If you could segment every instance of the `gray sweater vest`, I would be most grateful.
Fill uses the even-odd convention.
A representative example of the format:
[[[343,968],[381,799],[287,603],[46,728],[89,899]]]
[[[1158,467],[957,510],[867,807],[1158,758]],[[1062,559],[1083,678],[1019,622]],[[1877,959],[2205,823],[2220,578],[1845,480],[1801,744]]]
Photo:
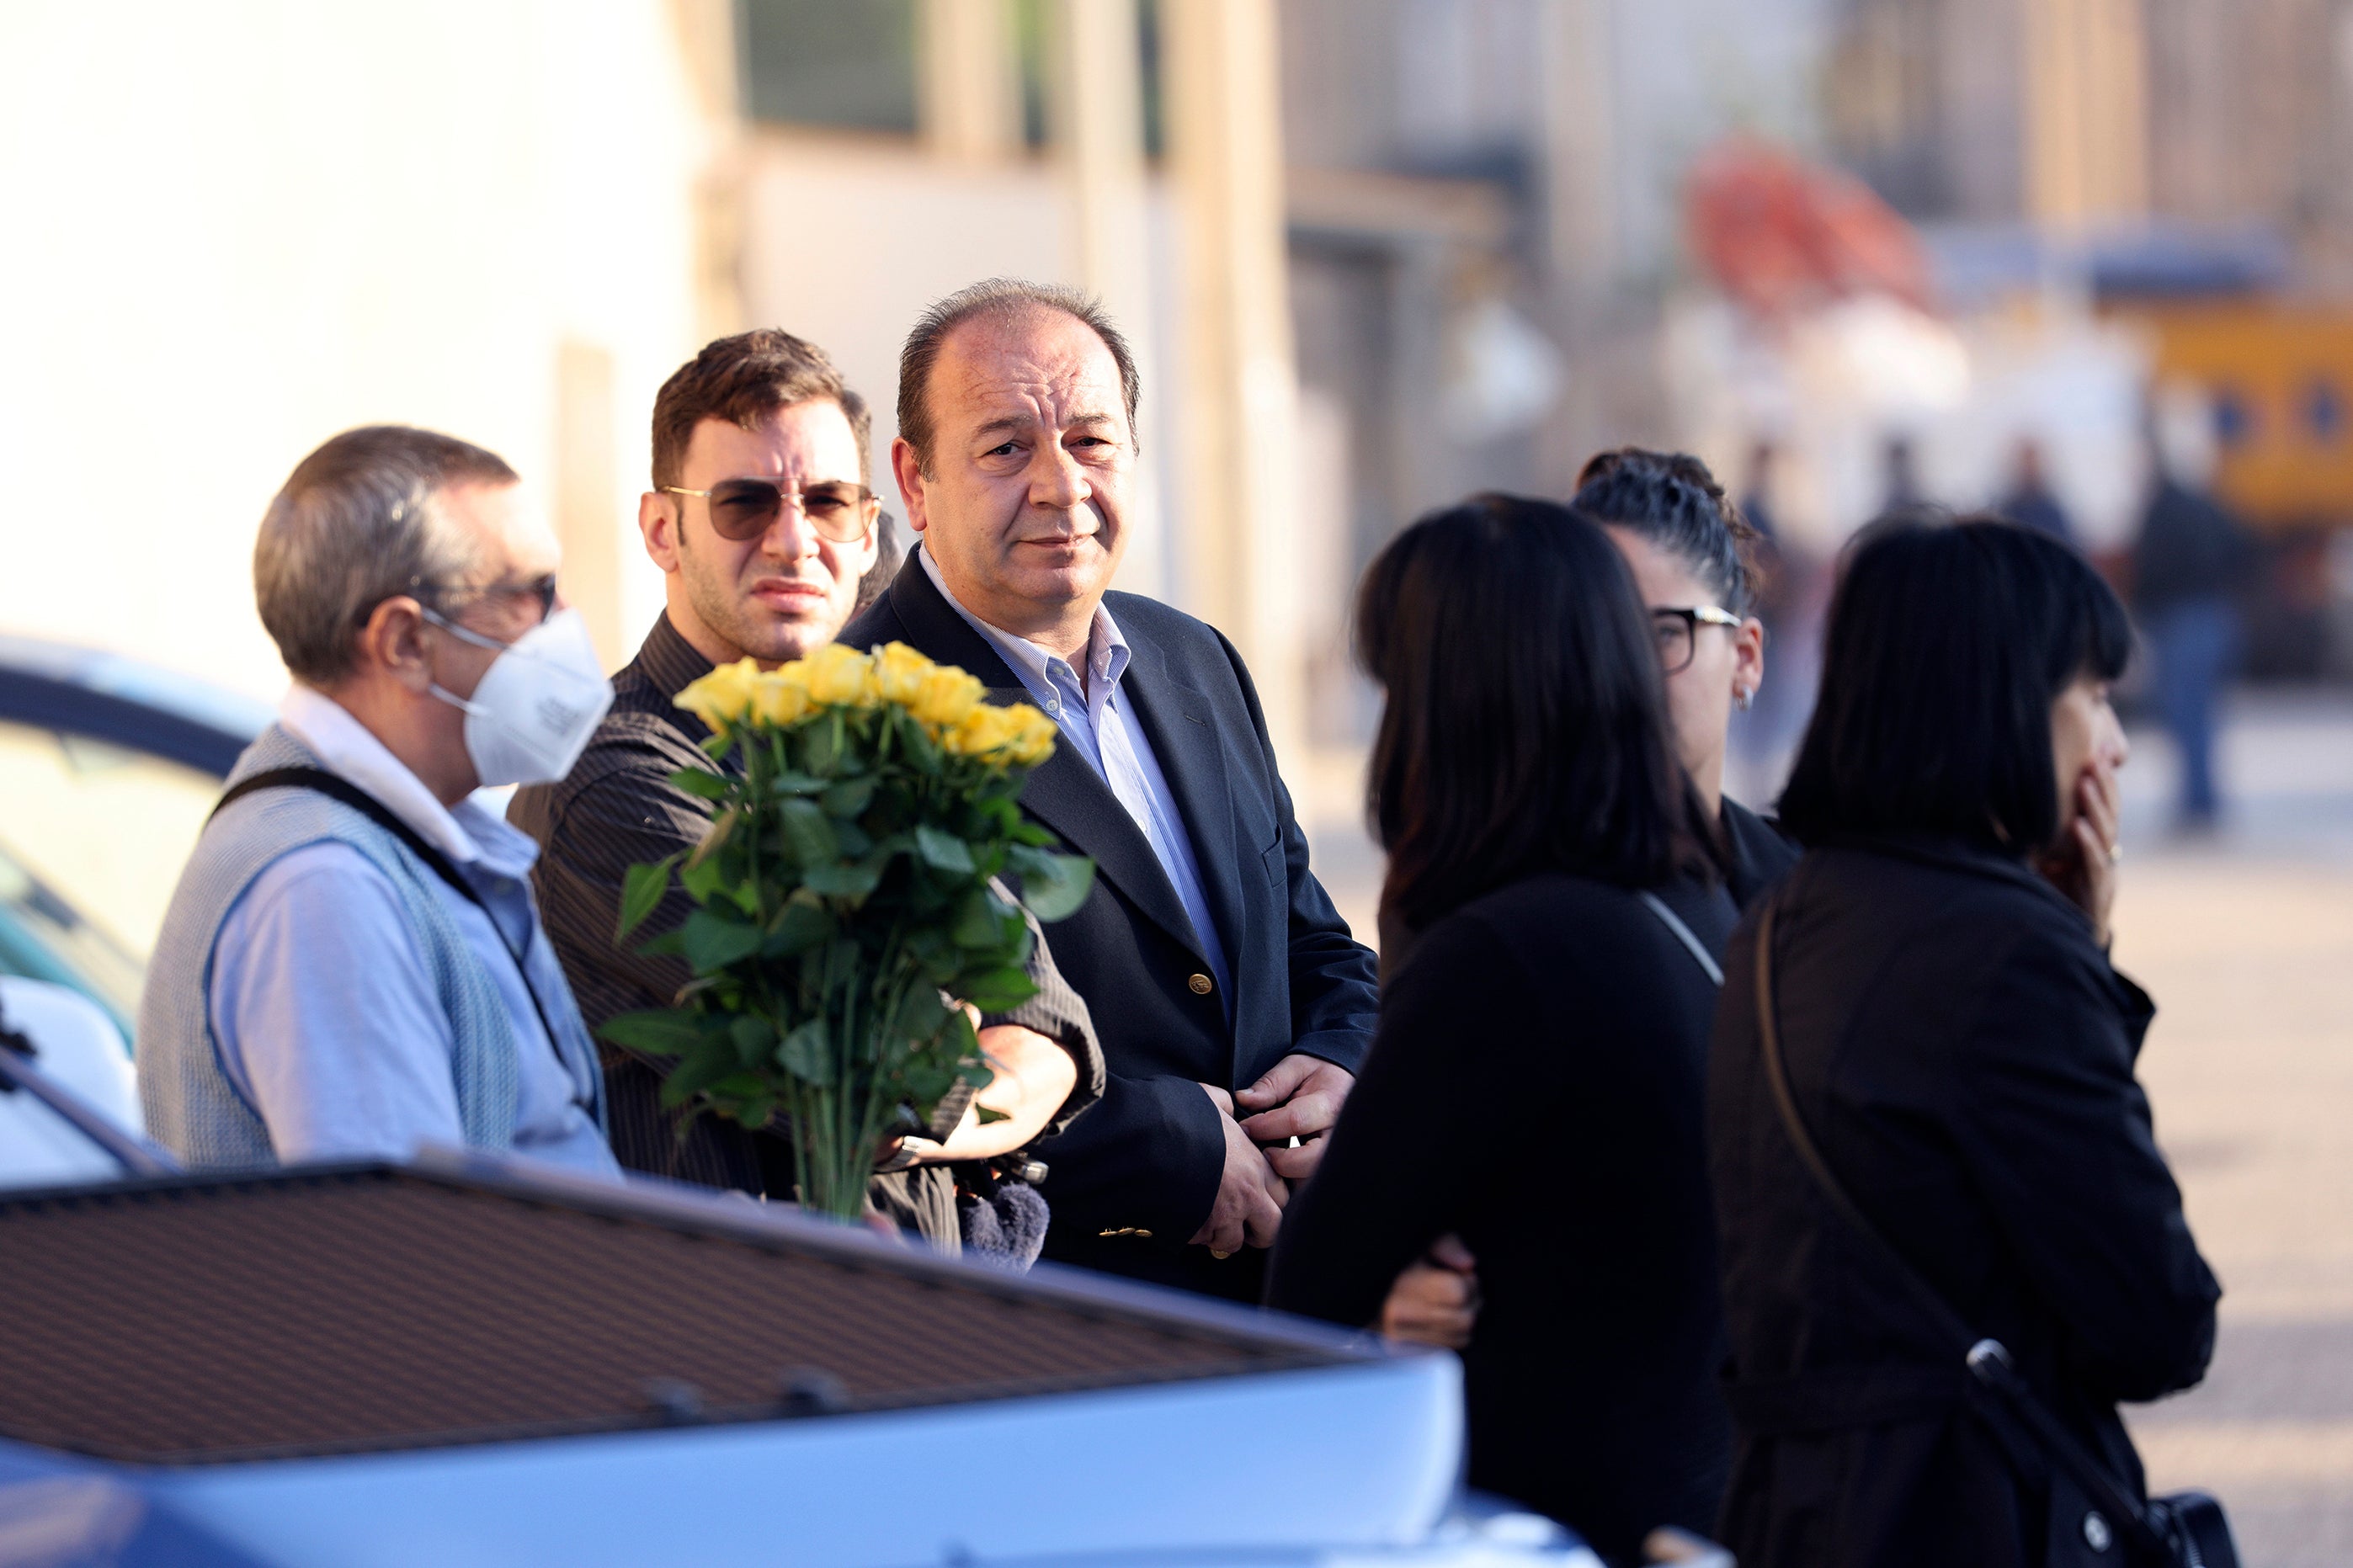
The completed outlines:
[[[353,808],[311,790],[290,788],[261,790],[231,804],[206,826],[174,891],[145,978],[136,1049],[141,1098],[149,1132],[193,1168],[254,1167],[277,1163],[269,1133],[258,1110],[238,1091],[223,1068],[210,1022],[208,998],[219,931],[229,912],[256,877],[280,857],[307,845],[331,839],[351,845],[385,873],[401,900],[454,1037],[451,1071],[467,1143],[502,1151],[512,1146],[517,1106],[516,1043],[500,991],[448,910],[437,875],[395,837]],[[321,765],[319,760],[280,726],[271,725],[239,759],[229,782],[272,768]]]

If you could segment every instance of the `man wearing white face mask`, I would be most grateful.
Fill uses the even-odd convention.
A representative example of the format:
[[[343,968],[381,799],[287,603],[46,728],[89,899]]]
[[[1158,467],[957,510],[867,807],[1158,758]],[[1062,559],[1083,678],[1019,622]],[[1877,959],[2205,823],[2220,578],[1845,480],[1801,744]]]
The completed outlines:
[[[254,559],[259,610],[295,679],[275,723],[243,756],[175,890],[147,977],[139,1033],[139,1078],[149,1130],[191,1166],[222,1167],[410,1154],[422,1143],[471,1144],[613,1174],[596,1054],[540,921],[528,880],[536,846],[470,796],[480,786],[557,779],[571,767],[611,700],[580,618],[554,592],[558,549],[502,460],[482,448],[427,431],[381,426],[338,435],[300,464],[264,517]]]

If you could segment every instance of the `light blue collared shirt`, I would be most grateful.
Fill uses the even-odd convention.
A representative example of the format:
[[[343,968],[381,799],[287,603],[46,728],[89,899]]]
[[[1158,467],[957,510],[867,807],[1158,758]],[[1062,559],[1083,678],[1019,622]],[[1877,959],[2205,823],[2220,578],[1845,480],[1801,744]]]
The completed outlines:
[[[423,1143],[464,1144],[452,1068],[453,1032],[392,882],[352,845],[325,840],[284,854],[254,879],[229,910],[217,937],[206,1003],[225,1074],[262,1117],[280,1162],[408,1157]],[[513,1152],[586,1171],[618,1175],[618,1166],[596,1121],[599,1068],[553,949],[542,929],[528,879],[538,846],[473,799],[448,809],[355,718],[322,693],[297,685],[280,706],[280,722],[332,771],[374,795],[450,860],[482,898],[490,913],[433,878],[433,885],[503,999],[516,1044],[518,1088]],[[536,990],[560,1038],[552,1041],[531,998]]]
[[[1067,661],[1041,646],[995,627],[965,609],[951,592],[928,552],[919,547],[916,554],[928,576],[951,607],[1002,655],[1018,679],[1141,828],[1191,921],[1229,1018],[1232,1016],[1233,999],[1229,967],[1206,900],[1198,861],[1169,785],[1143,729],[1118,687],[1130,660],[1130,649],[1106,606],[1097,605],[1086,656],[1091,679],[1083,684]]]

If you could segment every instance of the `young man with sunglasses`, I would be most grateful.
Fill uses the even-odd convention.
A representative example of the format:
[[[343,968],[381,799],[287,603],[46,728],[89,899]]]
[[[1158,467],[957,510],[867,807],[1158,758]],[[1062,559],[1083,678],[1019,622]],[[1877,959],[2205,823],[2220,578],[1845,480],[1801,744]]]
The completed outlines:
[[[385,426],[344,432],[304,458],[269,507],[254,552],[258,607],[294,679],[275,722],[246,751],[182,875],[147,973],[139,1033],[139,1078],[148,1129],[186,1163],[200,1168],[410,1155],[424,1143],[487,1147],[612,1175],[596,1056],[538,916],[526,879],[535,847],[472,796],[478,787],[561,777],[596,727],[610,698],[583,623],[555,595],[556,542],[502,460],[480,447],[428,431]]]
[[[770,668],[835,640],[883,551],[881,509],[870,486],[867,408],[818,347],[781,331],[761,330],[713,342],[662,386],[653,414],[652,487],[640,498],[639,524],[648,553],[665,574],[666,610],[613,685],[615,702],[577,765],[558,784],[520,792],[509,815],[543,847],[533,875],[553,938],[591,1026],[623,1010],[668,1005],[689,976],[681,959],[641,954],[612,940],[626,869],[692,847],[710,825],[710,804],[670,783],[673,771],[708,764],[702,721],[673,706],[674,694],[716,665],[749,657]],[[972,1163],[1005,1158],[1071,1118],[1099,1094],[1103,1069],[1083,1003],[1059,980],[1041,941],[1031,968],[1041,992],[1015,1014],[984,1018],[980,1037],[998,1073],[976,1102],[1006,1117],[985,1126],[965,1103],[944,1106],[932,1140],[911,1140],[870,1190],[873,1208],[945,1251],[959,1251],[966,1236],[1026,1258],[1042,1236],[1043,1209],[1016,1191],[987,1208],[961,1205],[951,1163],[962,1163],[969,1186],[995,1184]],[[784,1198],[792,1194],[792,1151],[782,1137],[663,1108],[659,1096],[668,1065],[606,1048],[613,1147],[623,1166],[678,1179]],[[649,935],[681,922],[691,906],[676,889],[643,929]]]

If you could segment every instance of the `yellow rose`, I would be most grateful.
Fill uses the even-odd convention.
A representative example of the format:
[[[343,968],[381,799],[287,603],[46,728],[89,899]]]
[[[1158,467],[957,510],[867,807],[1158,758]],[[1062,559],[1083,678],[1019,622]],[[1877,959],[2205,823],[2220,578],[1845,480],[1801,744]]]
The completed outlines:
[[[924,675],[918,689],[907,705],[916,719],[943,731],[961,723],[981,702],[986,689],[978,679],[955,667],[933,666]]]
[[[932,660],[903,643],[894,642],[881,648],[875,661],[876,687],[881,700],[912,707],[918,699],[927,677],[937,668]]]
[[[810,700],[816,704],[832,706],[871,706],[876,700],[873,659],[844,645],[828,644],[810,652],[800,663],[805,667],[804,677]]]
[[[788,676],[782,669],[763,674],[756,680],[752,711],[754,719],[776,727],[788,725],[807,715],[810,706],[806,684],[797,675]]]
[[[732,664],[717,667],[676,695],[674,705],[696,715],[716,731],[741,722],[752,710],[758,673],[754,661],[748,657]]]
[[[991,756],[1008,746],[1015,737],[1018,722],[1009,709],[985,704],[975,707],[960,722],[942,734],[943,746],[951,752],[982,757]]]
[[[1059,726],[1053,720],[1035,708],[1026,705],[1018,705],[1008,710],[1018,721],[1012,744],[1011,760],[1021,767],[1035,767],[1045,762],[1051,754],[1060,735]]]

